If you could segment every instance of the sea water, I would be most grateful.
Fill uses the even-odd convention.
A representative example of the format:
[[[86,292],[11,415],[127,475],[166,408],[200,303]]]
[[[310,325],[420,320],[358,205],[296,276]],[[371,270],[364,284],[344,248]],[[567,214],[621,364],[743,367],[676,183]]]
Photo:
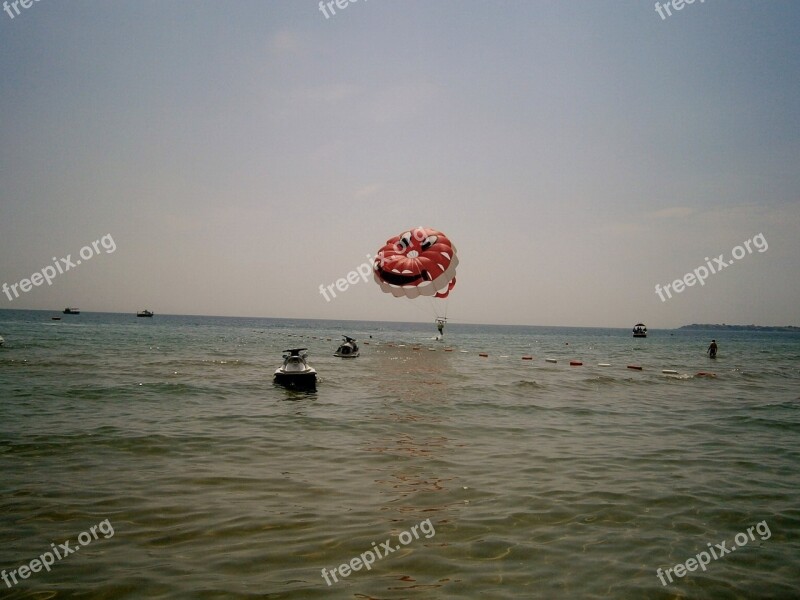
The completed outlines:
[[[440,342],[434,324],[315,321],[85,313],[52,321],[48,311],[0,311],[0,451],[0,568],[17,579],[0,580],[1,598],[426,598],[794,598],[800,594],[800,335],[793,333],[651,330],[647,339],[633,339],[630,330],[462,325],[450,321]],[[320,378],[315,392],[297,392],[272,385],[272,374],[289,347],[305,347]],[[360,339],[362,356],[351,360],[332,357],[342,333]],[[41,559],[68,541],[78,549],[42,569]],[[701,570],[687,560],[723,545]],[[716,361],[704,355],[712,337],[720,344]]]

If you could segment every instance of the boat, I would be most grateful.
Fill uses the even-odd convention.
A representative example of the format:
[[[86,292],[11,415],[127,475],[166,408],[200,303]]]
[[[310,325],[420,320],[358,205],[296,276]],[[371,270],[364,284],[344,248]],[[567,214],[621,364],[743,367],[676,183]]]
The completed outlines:
[[[143,310],[145,311],[138,312],[136,316],[139,317],[153,317],[154,313],[148,310]]]
[[[1,348],[4,344],[4,340],[2,336],[0,336],[0,346]]]
[[[639,323],[634,326],[633,331],[633,337],[638,337],[643,338],[647,337],[647,328],[643,323]]]
[[[315,387],[316,383],[316,370],[306,363],[307,354],[299,354],[308,348],[296,348],[284,350],[287,354],[283,355],[284,361],[283,365],[277,369],[274,374],[274,382],[282,386],[304,389],[311,389]]]
[[[334,354],[335,357],[350,358],[358,357],[360,352],[355,339],[347,336],[343,336],[345,341],[339,346]]]
[[[76,315],[80,314],[80,310],[77,308],[66,307],[62,312],[67,315]]]

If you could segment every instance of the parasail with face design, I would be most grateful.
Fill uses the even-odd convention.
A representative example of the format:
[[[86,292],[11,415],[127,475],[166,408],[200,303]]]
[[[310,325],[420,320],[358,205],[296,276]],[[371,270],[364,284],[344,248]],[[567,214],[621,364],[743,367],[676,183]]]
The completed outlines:
[[[419,296],[446,298],[456,283],[456,268],[458,264],[456,249],[447,236],[438,230],[418,226],[388,240],[386,244],[379,250],[374,259],[374,278],[384,292],[399,297],[415,298]]]

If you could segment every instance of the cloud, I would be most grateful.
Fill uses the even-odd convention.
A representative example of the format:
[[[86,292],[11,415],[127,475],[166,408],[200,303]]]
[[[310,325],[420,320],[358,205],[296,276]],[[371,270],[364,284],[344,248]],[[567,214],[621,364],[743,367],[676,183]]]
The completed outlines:
[[[355,192],[354,197],[357,198],[362,198],[370,196],[382,189],[382,185],[378,184],[370,184],[362,187]]]
[[[309,101],[313,103],[334,103],[349,100],[356,96],[361,92],[361,88],[357,85],[341,83],[313,87],[300,90],[294,94],[294,99]]]
[[[272,51],[278,54],[296,54],[302,47],[301,40],[297,34],[288,30],[283,30],[275,33],[270,40],[270,47]]]
[[[366,115],[375,122],[380,123],[394,122],[416,117],[430,107],[441,95],[440,90],[436,85],[423,81],[413,81],[405,83],[393,85],[382,89],[373,94],[366,108]]]
[[[666,208],[650,213],[650,216],[661,219],[678,218],[685,218],[697,212],[693,208],[677,206],[678,207],[672,207]]]

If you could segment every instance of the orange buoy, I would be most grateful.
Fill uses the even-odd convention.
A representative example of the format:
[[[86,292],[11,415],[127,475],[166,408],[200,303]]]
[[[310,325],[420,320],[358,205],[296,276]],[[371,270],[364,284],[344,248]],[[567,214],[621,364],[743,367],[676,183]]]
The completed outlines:
[[[444,351],[447,352],[451,352],[454,350],[451,348],[445,348]]]
[[[528,355],[524,355],[523,357],[522,355],[522,360],[532,360],[533,358],[532,356]]]
[[[627,367],[628,369],[639,370],[641,371],[643,367],[634,365],[628,365]]]
[[[701,377],[709,377],[713,378],[716,377],[715,373],[705,372],[698,372],[696,375],[696,376]]]
[[[583,364],[582,362],[578,361],[570,361],[570,366],[582,366]]]
[[[479,356],[482,357],[488,357],[488,353],[479,353]]]

